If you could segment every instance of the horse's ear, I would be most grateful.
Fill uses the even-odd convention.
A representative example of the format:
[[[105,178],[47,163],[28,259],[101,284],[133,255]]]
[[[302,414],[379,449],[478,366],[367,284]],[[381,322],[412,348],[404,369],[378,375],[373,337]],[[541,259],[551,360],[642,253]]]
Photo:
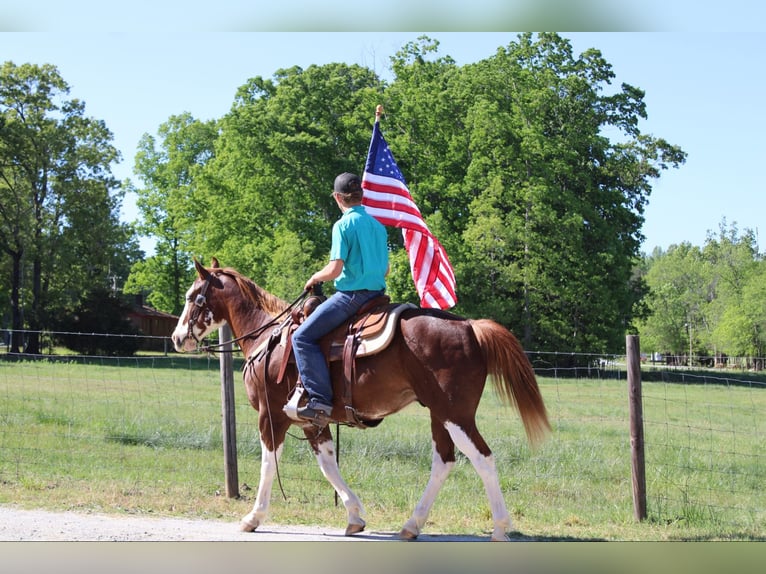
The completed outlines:
[[[220,266],[219,262],[216,257],[212,257],[211,260],[211,267],[214,268],[220,268]]]
[[[211,274],[209,270],[200,264],[200,262],[195,258],[193,258],[194,264],[200,278],[207,281],[212,285],[218,288],[223,288],[223,284],[219,278],[215,275]],[[220,268],[217,260],[213,257],[213,268]]]
[[[200,278],[205,279],[208,275],[209,277],[209,272],[205,269],[196,258],[193,258],[194,265]]]

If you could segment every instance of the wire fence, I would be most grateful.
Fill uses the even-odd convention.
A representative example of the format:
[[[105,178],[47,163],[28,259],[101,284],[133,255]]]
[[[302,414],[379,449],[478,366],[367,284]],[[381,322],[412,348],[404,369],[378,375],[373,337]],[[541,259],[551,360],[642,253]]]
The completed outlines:
[[[221,404],[218,356],[180,355],[170,351],[118,357],[73,355],[58,348],[57,354],[35,355],[0,353],[0,492],[33,491],[37,497],[67,481],[92,480],[114,470],[113,456],[119,459],[120,476],[112,496],[117,505],[150,486],[169,489],[174,481],[185,484],[190,499],[220,492],[222,479]],[[714,521],[729,530],[763,531],[766,524],[766,462],[763,451],[766,408],[766,382],[756,372],[730,367],[704,370],[656,364],[648,360],[642,365],[646,473],[650,518],[659,523]],[[555,353],[530,353],[555,431],[543,449],[526,461],[542,494],[538,503],[574,507],[598,503],[599,490],[616,485],[624,499],[614,502],[614,521],[631,517],[627,379],[625,357],[618,355]],[[257,417],[239,384],[236,396],[236,429],[240,479],[246,491],[256,485],[260,469],[260,446]],[[402,482],[425,480],[430,459],[430,423],[426,409],[413,408],[401,414],[417,430],[417,437],[393,436],[417,463],[410,477],[401,477]],[[517,426],[508,432],[508,418],[497,417],[483,425],[498,428],[496,436],[484,436],[497,455],[499,470],[509,475],[517,470],[524,446],[523,431]],[[305,445],[293,440],[281,463],[282,480],[315,484],[309,490],[328,488]],[[388,439],[385,425],[374,431],[347,431],[347,453],[357,452],[361,461]],[[243,360],[235,355],[235,379]],[[181,453],[173,457],[157,456],[171,451]]]

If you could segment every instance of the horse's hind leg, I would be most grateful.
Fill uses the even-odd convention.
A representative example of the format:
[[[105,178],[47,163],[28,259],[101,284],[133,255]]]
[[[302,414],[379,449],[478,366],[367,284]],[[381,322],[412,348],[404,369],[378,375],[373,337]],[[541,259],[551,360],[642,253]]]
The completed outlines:
[[[494,459],[488,446],[473,424],[470,429],[464,429],[452,422],[446,422],[445,427],[459,449],[470,461],[482,480],[489,500],[494,526],[491,540],[496,541],[505,541],[509,540],[505,532],[513,526],[507,510],[500,486]]]
[[[433,445],[431,473],[425,490],[413,513],[402,529],[399,534],[401,539],[410,540],[417,538],[427,519],[428,515],[437,495],[455,464],[454,443],[442,424],[432,418],[431,424],[432,428]]]
[[[261,440],[261,457],[260,478],[256,500],[252,511],[241,519],[240,527],[242,531],[251,532],[258,528],[266,520],[274,478],[276,473],[278,461],[282,453],[284,443],[281,441],[275,452],[271,451],[267,446],[263,440]]]
[[[332,437],[326,426],[318,435],[314,429],[307,429],[305,433],[311,445],[322,473],[338,494],[342,501],[347,512],[347,527],[344,535],[349,536],[362,532],[367,524],[364,519],[364,509],[360,500],[350,488],[342,477],[336,460]]]

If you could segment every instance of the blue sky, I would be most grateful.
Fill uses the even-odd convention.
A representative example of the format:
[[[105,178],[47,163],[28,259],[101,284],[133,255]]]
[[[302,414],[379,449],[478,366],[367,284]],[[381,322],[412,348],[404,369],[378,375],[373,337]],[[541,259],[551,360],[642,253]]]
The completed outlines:
[[[766,113],[762,110],[766,84],[763,72],[766,35],[754,30],[735,31],[687,30],[679,25],[672,31],[560,32],[571,41],[576,54],[591,47],[600,49],[616,74],[614,87],[626,82],[645,90],[648,118],[640,124],[642,131],[680,146],[689,154],[686,165],[665,172],[655,184],[646,214],[644,252],[684,241],[703,246],[708,231],[716,231],[722,220],[766,234],[766,196],[761,169],[766,161]],[[158,126],[174,114],[189,112],[198,119],[217,119],[229,111],[236,89],[252,76],[271,77],[279,68],[341,62],[362,64],[386,76],[390,56],[422,32],[214,32],[201,30],[158,30],[156,25],[103,31],[110,26],[89,28],[79,21],[68,26],[41,25],[28,27],[35,32],[0,32],[0,54],[3,61],[55,64],[71,88],[70,96],[85,100],[87,115],[104,120],[115,136],[114,143],[123,153],[123,162],[112,170],[119,179],[131,177],[136,144],[143,133],[156,133]],[[440,52],[463,64],[486,58],[518,36],[516,32],[431,32],[426,34],[441,42]],[[137,217],[130,197],[123,210],[126,221]]]

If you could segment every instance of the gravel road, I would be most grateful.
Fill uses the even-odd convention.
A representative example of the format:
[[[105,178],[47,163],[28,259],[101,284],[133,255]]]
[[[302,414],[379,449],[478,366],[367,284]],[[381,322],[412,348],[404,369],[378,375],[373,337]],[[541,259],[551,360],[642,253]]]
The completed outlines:
[[[53,572],[61,574],[227,574],[240,572],[290,574],[336,574],[349,571],[361,571],[367,574],[415,573],[420,574],[494,574],[508,571],[508,555],[500,550],[505,545],[418,544],[425,541],[487,541],[488,537],[424,534],[414,543],[400,542],[396,532],[367,531],[351,537],[344,536],[344,530],[317,526],[282,526],[268,523],[251,534],[239,531],[237,522],[175,518],[19,509],[11,505],[1,505],[0,510],[0,574],[21,574]],[[526,565],[530,563],[516,553],[513,564]],[[398,545],[374,544],[373,541],[398,541]],[[340,545],[321,542],[349,542]],[[524,567],[524,574],[534,572]]]
[[[237,522],[230,522],[125,515],[113,515],[67,512],[53,512],[41,510],[23,510],[10,507],[0,507],[0,541],[274,541],[297,540],[311,541],[326,540],[341,540],[352,541],[358,538],[345,537],[343,531],[335,532],[327,528],[304,526],[284,526],[265,524],[254,533],[240,532]],[[365,538],[384,538],[373,534],[361,534]]]
[[[763,557],[759,546],[745,545],[748,551],[741,545],[719,544],[652,546],[649,553],[644,545],[516,544],[459,544],[425,545],[401,542],[395,545],[359,544],[365,541],[399,541],[396,532],[365,532],[346,538],[342,531],[319,526],[283,526],[268,524],[253,533],[239,532],[237,522],[19,509],[8,505],[0,507],[0,574],[22,574],[53,572],[61,574],[231,574],[239,572],[289,574],[336,574],[355,570],[369,574],[466,574],[498,574],[548,574],[559,572],[578,574],[668,572],[687,571],[703,574],[729,571],[747,574],[762,571]],[[487,541],[488,537],[435,534],[421,534],[417,542]],[[322,544],[321,541],[351,542],[345,545]],[[263,544],[237,544],[233,542],[267,542]],[[532,540],[522,536],[520,541]]]
[[[0,505],[0,541],[241,541],[398,541],[397,533],[366,531],[352,537],[345,537],[343,530],[317,526],[283,526],[267,523],[252,533],[241,532],[236,522],[153,517],[130,515],[113,515],[67,512],[53,512],[42,510],[25,510]],[[479,541],[487,538],[470,536],[434,535],[422,534],[417,541]]]

